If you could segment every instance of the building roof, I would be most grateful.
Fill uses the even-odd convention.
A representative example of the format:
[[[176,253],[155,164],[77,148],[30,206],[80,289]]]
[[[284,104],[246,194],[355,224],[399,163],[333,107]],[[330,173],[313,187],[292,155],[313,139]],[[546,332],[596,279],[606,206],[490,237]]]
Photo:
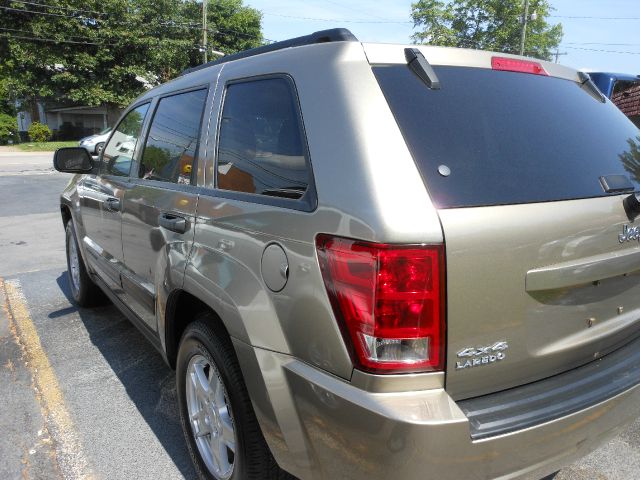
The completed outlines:
[[[614,104],[628,117],[636,116],[640,116],[640,83],[622,91],[614,93],[611,99]]]

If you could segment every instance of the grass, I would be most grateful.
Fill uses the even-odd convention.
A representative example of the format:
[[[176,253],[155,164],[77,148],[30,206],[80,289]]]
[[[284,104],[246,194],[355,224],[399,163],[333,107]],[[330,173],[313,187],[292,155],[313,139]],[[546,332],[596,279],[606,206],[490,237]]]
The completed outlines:
[[[55,142],[27,142],[15,145],[19,150],[26,151],[54,151],[59,148],[65,147],[69,147],[78,146],[78,141],[57,141]]]

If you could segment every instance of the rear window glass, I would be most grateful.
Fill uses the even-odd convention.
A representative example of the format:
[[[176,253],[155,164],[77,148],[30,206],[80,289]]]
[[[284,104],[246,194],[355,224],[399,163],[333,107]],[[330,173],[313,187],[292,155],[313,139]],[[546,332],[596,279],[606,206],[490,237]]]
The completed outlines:
[[[376,76],[435,204],[439,208],[525,203],[606,196],[599,180],[600,175],[625,174],[640,190],[640,132],[610,101],[603,105],[577,83],[559,78],[467,67],[433,67],[441,82],[441,90],[431,90],[405,65],[373,66]]]

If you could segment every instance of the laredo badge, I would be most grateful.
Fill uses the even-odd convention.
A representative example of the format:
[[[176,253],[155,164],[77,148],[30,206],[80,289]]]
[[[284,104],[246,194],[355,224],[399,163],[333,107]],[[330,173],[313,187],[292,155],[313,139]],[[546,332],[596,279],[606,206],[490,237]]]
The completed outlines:
[[[508,343],[505,341],[500,341],[488,346],[478,347],[471,347],[465,348],[457,353],[457,357],[462,360],[456,361],[456,370],[469,368],[493,364],[506,358],[506,354],[504,353],[508,348]]]

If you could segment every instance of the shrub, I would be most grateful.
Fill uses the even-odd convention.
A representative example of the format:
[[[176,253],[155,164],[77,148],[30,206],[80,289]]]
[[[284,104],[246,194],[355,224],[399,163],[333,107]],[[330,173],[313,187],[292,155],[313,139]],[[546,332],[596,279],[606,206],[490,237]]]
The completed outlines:
[[[49,140],[52,136],[52,132],[48,126],[37,122],[33,122],[28,129],[28,133],[29,137],[32,142],[45,142]]]
[[[18,126],[16,117],[9,115],[5,113],[0,113],[0,144],[5,144],[11,141],[16,142],[18,139]]]

